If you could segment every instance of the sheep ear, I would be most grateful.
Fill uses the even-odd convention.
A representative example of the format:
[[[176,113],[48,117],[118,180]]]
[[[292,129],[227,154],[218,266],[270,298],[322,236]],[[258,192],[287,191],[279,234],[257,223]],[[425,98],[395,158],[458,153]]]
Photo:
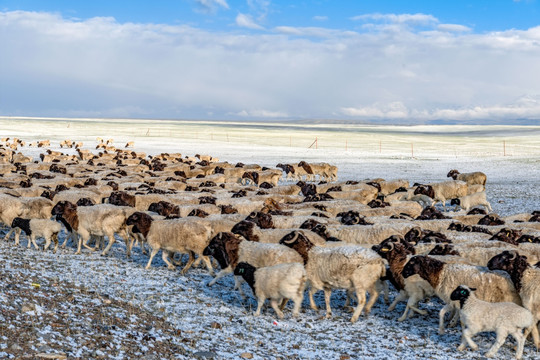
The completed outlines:
[[[478,289],[474,288],[470,288],[471,291],[475,291]]]

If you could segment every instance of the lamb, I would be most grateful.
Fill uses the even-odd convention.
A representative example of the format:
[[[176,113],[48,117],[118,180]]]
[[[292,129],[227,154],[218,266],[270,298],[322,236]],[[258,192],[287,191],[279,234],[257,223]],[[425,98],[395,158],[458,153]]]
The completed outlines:
[[[130,256],[129,238],[125,223],[129,208],[116,206],[107,204],[102,204],[86,207],[80,207],[67,201],[60,201],[52,209],[51,214],[61,221],[69,232],[80,235],[77,250],[75,254],[80,254],[82,244],[89,248],[86,244],[89,240],[91,235],[98,236],[107,236],[109,240],[108,244],[101,254],[103,256],[107,254],[115,240],[114,235],[116,233],[122,234],[126,245],[128,256]],[[64,247],[67,241],[67,237],[65,242],[62,246]]]
[[[527,257],[519,255],[516,251],[505,251],[489,260],[487,267],[491,270],[502,270],[507,272],[510,276],[517,291],[518,291],[524,307],[530,311],[534,318],[534,326],[532,329],[533,340],[538,351],[540,348],[540,338],[536,324],[540,321],[540,269],[533,268],[527,261]]]
[[[467,182],[451,180],[437,183],[433,183],[426,185],[419,185],[414,191],[414,195],[422,194],[427,196],[433,199],[436,203],[440,201],[446,210],[446,200],[466,196],[468,192],[467,189]]]
[[[450,299],[450,295],[454,288],[464,283],[478,288],[478,297],[483,300],[491,302],[511,301],[517,304],[521,305],[521,301],[511,280],[507,274],[491,272],[488,268],[484,267],[460,264],[451,264],[426,256],[417,256],[411,258],[403,269],[402,274],[405,279],[417,273],[433,287],[435,294],[447,304],[441,310],[439,314],[439,333],[444,335],[444,315],[451,310],[456,310]]]
[[[520,306],[510,302],[505,302],[491,303],[477,298],[474,292],[476,289],[463,285],[459,285],[450,295],[450,300],[459,302],[461,322],[463,326],[462,335],[462,340],[458,350],[461,351],[465,350],[467,344],[474,350],[478,350],[478,346],[471,338],[479,332],[490,331],[496,331],[496,341],[485,355],[487,357],[493,357],[498,351],[505,341],[509,334],[517,341],[516,359],[520,359],[523,353],[525,338],[522,332],[525,328],[527,333],[535,326],[533,322],[533,316],[530,311]]]
[[[17,228],[23,230],[29,238],[27,247],[30,248],[32,243],[36,249],[39,249],[35,239],[42,236],[45,240],[44,250],[47,250],[52,240],[55,245],[53,252],[56,253],[58,246],[58,234],[61,230],[61,224],[55,221],[47,219],[25,219],[20,217],[16,217],[11,224],[12,228]],[[15,243],[17,246],[19,242],[17,238]]]
[[[296,250],[302,257],[306,270],[310,288],[309,293],[310,304],[312,309],[318,309],[313,299],[313,294],[319,290],[324,290],[326,307],[326,318],[331,317],[330,298],[332,289],[340,288],[356,292],[358,303],[351,318],[352,323],[356,322],[363,309],[367,317],[371,309],[377,299],[382,286],[381,279],[385,274],[386,269],[383,260],[372,250],[354,246],[327,247],[317,247],[300,232],[296,232],[295,236],[282,239],[280,243]],[[366,305],[366,290],[371,295]]]
[[[266,299],[270,297],[270,302],[272,307],[280,320],[284,317],[283,313],[277,306],[278,302],[292,299],[294,303],[293,314],[293,318],[298,316],[303,297],[307,276],[306,271],[301,263],[289,263],[257,268],[245,262],[240,262],[236,267],[234,271],[234,275],[241,276],[250,286],[258,301],[257,309],[253,316],[259,316],[263,305]]]
[[[126,225],[133,225],[132,233],[141,233],[152,249],[149,260],[145,269],[149,269],[154,257],[160,249],[163,251],[162,257],[170,270],[176,268],[168,259],[169,255],[174,252],[189,253],[189,259],[181,272],[183,275],[190,268],[195,260],[195,255],[201,257],[211,275],[213,275],[213,269],[209,259],[202,252],[208,244],[212,230],[207,226],[198,222],[184,219],[164,220],[153,220],[150,215],[140,212],[135,212],[127,218]]]
[[[455,180],[459,180],[464,181],[469,185],[474,185],[478,184],[483,186],[485,188],[487,177],[484,173],[480,172],[465,173],[461,174],[459,171],[454,169],[455,170],[450,170],[447,176],[452,178]]]
[[[483,191],[453,199],[451,199],[451,205],[460,206],[464,211],[468,212],[472,207],[480,205],[485,207],[490,213],[492,210],[491,205],[487,200],[485,191]]]
[[[212,238],[210,242],[203,252],[205,256],[212,256],[217,260],[222,270],[217,274],[213,280],[208,283],[208,286],[212,286],[222,277],[228,274],[232,273],[237,264],[241,262],[246,262],[257,268],[285,263],[294,263],[303,262],[302,257],[295,251],[285,246],[278,244],[269,244],[253,242],[244,239],[240,236],[229,232],[221,232]],[[238,279],[235,279],[235,288],[239,289],[241,295],[243,295]]]

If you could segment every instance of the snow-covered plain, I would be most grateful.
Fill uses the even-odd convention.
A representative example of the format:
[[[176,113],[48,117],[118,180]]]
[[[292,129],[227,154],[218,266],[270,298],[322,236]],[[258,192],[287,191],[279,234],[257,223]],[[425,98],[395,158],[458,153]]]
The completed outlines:
[[[38,139],[51,139],[54,150],[62,139],[85,141],[85,148],[94,148],[97,136],[114,139],[117,147],[131,140],[135,141],[135,150],[154,154],[162,152],[180,152],[185,155],[208,154],[230,162],[256,163],[274,167],[278,162],[325,161],[339,166],[339,180],[381,177],[387,179],[404,178],[414,182],[445,181],[448,170],[455,168],[462,172],[482,171],[488,175],[487,195],[496,213],[507,215],[540,209],[540,127],[425,126],[415,127],[387,127],[352,125],[328,125],[229,123],[210,123],[132,120],[105,121],[12,119],[0,118],[0,136],[20,137],[28,142]],[[380,298],[368,319],[361,317],[355,325],[348,322],[351,313],[343,309],[344,293],[336,290],[332,295],[333,319],[325,320],[323,311],[315,314],[304,301],[304,311],[297,321],[289,318],[275,322],[272,311],[267,309],[258,319],[251,315],[256,303],[253,297],[243,302],[237,293],[232,291],[233,282],[230,277],[219,281],[212,289],[205,285],[211,278],[204,270],[195,269],[182,276],[176,271],[167,270],[162,261],[155,258],[151,271],[142,269],[147,258],[136,249],[132,260],[127,259],[122,244],[118,241],[107,258],[88,252],[76,257],[71,249],[54,254],[13,247],[0,241],[0,261],[10,273],[19,271],[20,259],[12,254],[27,254],[27,258],[36,277],[56,278],[126,302],[164,318],[190,342],[183,342],[186,351],[164,354],[141,351],[141,359],[151,354],[156,358],[192,358],[197,357],[275,359],[321,359],[376,358],[380,359],[431,358],[481,359],[488,346],[494,341],[494,333],[475,337],[480,346],[479,352],[455,350],[460,340],[460,328],[450,329],[444,337],[437,334],[438,311],[442,305],[436,298],[419,305],[429,313],[398,324],[397,319],[404,309],[403,302],[391,314]],[[81,351],[82,344],[75,343],[62,350],[71,358],[92,358],[94,353]],[[498,353],[498,359],[508,359],[514,355],[513,342],[509,340]],[[528,342],[523,358],[534,358],[539,355]],[[22,151],[37,156],[42,149],[26,149]],[[0,333],[0,353],[7,347]],[[323,297],[320,293],[316,300],[323,305]],[[316,137],[317,143],[310,147]]]

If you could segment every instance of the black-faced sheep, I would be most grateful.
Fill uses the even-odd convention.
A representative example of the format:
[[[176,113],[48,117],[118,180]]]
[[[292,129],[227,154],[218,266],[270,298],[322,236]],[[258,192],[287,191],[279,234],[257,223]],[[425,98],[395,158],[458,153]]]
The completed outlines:
[[[302,256],[306,269],[310,288],[309,293],[310,304],[313,310],[318,310],[312,295],[319,290],[325,290],[326,315],[328,319],[331,315],[330,300],[331,290],[339,288],[356,292],[358,303],[351,318],[351,322],[356,322],[362,310],[368,315],[379,294],[382,285],[380,280],[385,274],[385,266],[383,261],[373,250],[355,246],[345,246],[328,248],[315,246],[300,232],[296,232],[296,236],[279,241],[295,250]],[[366,290],[371,295],[366,305]]]

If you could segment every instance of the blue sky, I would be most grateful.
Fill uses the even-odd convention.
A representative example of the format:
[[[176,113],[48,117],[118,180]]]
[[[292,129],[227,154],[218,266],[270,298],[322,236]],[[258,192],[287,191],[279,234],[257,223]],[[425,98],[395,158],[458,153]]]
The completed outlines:
[[[395,122],[461,121],[491,120],[510,123],[516,119],[540,119],[540,4],[537,0],[433,1],[312,1],[232,0],[78,1],[0,0],[0,99],[0,115],[43,116],[282,120],[289,119],[336,119]]]
[[[102,16],[110,16],[121,22],[181,24],[189,24],[211,30],[232,30],[235,25],[235,19],[239,13],[250,15],[258,25],[269,28],[280,26],[320,26],[322,22],[329,27],[341,29],[353,29],[359,26],[350,20],[354,16],[371,13],[392,14],[409,14],[422,13],[432,15],[444,23],[458,23],[469,27],[476,32],[513,29],[525,29],[536,26],[540,15],[538,2],[534,0],[474,0],[432,1],[377,0],[365,1],[360,0],[338,1],[325,0],[317,1],[221,0],[156,0],[152,1],[142,0],[119,1],[103,0],[0,0],[0,7],[3,11],[16,10],[58,12],[64,16],[85,19]]]

